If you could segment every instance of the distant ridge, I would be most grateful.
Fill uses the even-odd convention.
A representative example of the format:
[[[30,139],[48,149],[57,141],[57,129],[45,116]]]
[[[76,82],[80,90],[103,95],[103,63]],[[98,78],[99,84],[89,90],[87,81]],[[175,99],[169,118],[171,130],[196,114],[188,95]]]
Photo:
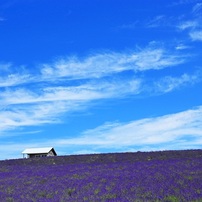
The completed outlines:
[[[43,157],[28,159],[19,159],[1,160],[0,163],[10,163],[14,162],[19,161],[19,163],[23,163],[27,164],[30,162],[35,161],[36,164],[40,163],[41,164],[48,164],[50,163],[52,158],[54,158],[54,162],[57,163],[57,161],[61,163],[86,163],[95,162],[100,163],[104,161],[105,162],[119,162],[124,161],[134,162],[138,161],[157,160],[173,159],[182,158],[189,158],[196,157],[194,158],[201,157],[202,159],[202,149],[195,149],[191,150],[175,150],[153,151],[144,151],[130,152],[110,153],[88,154],[76,154],[60,156],[50,157]]]

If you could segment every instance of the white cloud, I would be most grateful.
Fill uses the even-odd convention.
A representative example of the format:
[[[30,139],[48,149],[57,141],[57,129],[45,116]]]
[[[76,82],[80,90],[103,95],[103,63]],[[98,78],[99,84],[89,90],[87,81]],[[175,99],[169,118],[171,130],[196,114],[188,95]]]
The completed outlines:
[[[141,81],[137,79],[127,80],[128,81],[123,82],[123,80],[116,80],[108,82],[93,82],[83,85],[68,87],[61,87],[59,86],[42,88],[35,92],[25,88],[13,89],[2,91],[0,95],[0,104],[2,107],[0,110],[0,116],[1,124],[0,129],[3,131],[16,128],[17,127],[37,125],[59,122],[59,116],[64,113],[69,113],[88,106],[90,102],[100,99],[112,98],[125,96],[131,94],[138,94]]]
[[[140,48],[135,51],[128,51],[127,53],[115,52],[106,52],[87,56],[82,59],[75,56],[61,59],[57,59],[55,62],[48,64],[38,64],[39,68],[36,68],[35,75],[31,74],[25,67],[15,68],[11,63],[3,64],[5,63],[0,64],[0,70],[4,71],[0,77],[0,87],[11,87],[28,84],[42,84],[46,82],[61,82],[65,80],[69,81],[81,79],[100,79],[104,77],[114,77],[118,74],[122,73],[126,71],[133,71],[133,73],[141,72],[149,70],[160,70],[166,68],[175,66],[183,63],[186,61],[185,56],[180,54],[179,51],[175,53],[175,52],[165,49],[158,45],[154,43],[149,43],[149,46],[144,49],[140,49]],[[15,72],[11,72],[11,70],[15,70]]]
[[[38,90],[32,90],[28,88],[7,89],[1,92],[0,97],[0,105],[28,104],[44,102],[67,101],[89,101],[99,99],[115,97],[120,96],[131,93],[135,94],[139,93],[139,89],[141,81],[140,79],[134,79],[129,79],[124,81],[123,79],[112,79],[109,81],[99,80],[93,81],[83,84],[76,86],[53,86],[51,88],[51,83],[49,83],[50,87],[38,87]]]
[[[198,31],[194,31],[190,32],[190,36],[193,41],[202,41],[202,31],[200,30]]]
[[[4,63],[0,62],[0,71],[2,72],[3,71],[7,71],[12,67],[12,63]]]
[[[63,155],[73,153],[71,154],[88,153],[102,153],[108,150],[122,152],[139,150],[144,151],[174,149],[196,149],[200,147],[202,143],[202,106],[199,107],[173,114],[150,118],[136,120],[126,123],[121,123],[117,122],[113,123],[107,123],[91,130],[84,131],[81,135],[76,138],[59,139],[44,140],[40,142],[27,142],[19,144],[8,142],[5,146],[1,144],[0,152],[2,152],[4,158],[18,158],[22,157],[21,153],[25,148],[34,147],[54,146],[57,150],[58,154]]]
[[[160,26],[162,27],[167,26],[171,26],[172,24],[170,23],[174,20],[172,18],[164,15],[159,15],[155,17],[149,21],[146,25],[147,28],[156,28]]]
[[[198,2],[200,0],[181,0],[177,1],[174,1],[176,2],[172,3],[173,6],[177,6],[185,4],[190,4]]]
[[[162,69],[168,67],[170,67],[184,63],[185,59],[181,57],[180,59],[179,55],[175,55],[173,54],[167,53],[162,49],[157,49],[155,50],[146,50],[139,53],[138,55],[134,56],[136,60],[137,70],[140,71],[150,70],[152,69],[157,70]]]
[[[179,44],[174,48],[177,50],[183,50],[191,48],[191,47],[183,44]]]
[[[202,3],[195,3],[197,4],[193,7],[192,12],[196,15],[201,15],[202,5]]]
[[[34,126],[43,124],[56,123],[62,120],[63,113],[67,114],[75,111],[88,108],[92,102],[99,100],[119,98],[124,98],[131,95],[136,95],[142,93],[148,93],[147,88],[151,88],[147,80],[147,75],[139,77],[139,73],[149,70],[160,70],[169,67],[181,64],[185,61],[184,56],[177,53],[173,53],[160,47],[155,43],[151,43],[147,48],[125,53],[114,53],[116,52],[97,54],[80,59],[76,57],[58,60],[52,64],[42,65],[41,73],[36,71],[33,75],[24,69],[20,72],[16,72],[18,68],[13,68],[16,73],[11,73],[12,66],[9,64],[0,66],[9,74],[0,76],[0,117],[1,123],[0,130],[4,131],[26,126]],[[188,82],[184,75],[184,78],[179,78],[180,82],[176,80],[169,78],[158,83],[158,91],[164,93],[173,90],[184,83]],[[157,84],[151,87],[156,88]],[[125,77],[124,73],[128,74]]]
[[[192,10],[192,19],[184,21],[183,21],[176,27],[182,31],[188,30],[189,35],[192,40],[195,41],[201,41],[202,39],[202,33],[201,28],[202,28],[201,24],[202,14],[201,16],[202,3],[197,2],[193,7]]]
[[[153,69],[156,70],[178,65],[185,62],[185,58],[181,55],[172,53],[161,48],[151,47],[135,52],[127,53],[128,54],[122,53],[118,53],[114,52],[108,53],[96,54],[85,58],[85,59],[81,60],[76,57],[73,57],[59,60],[52,64],[46,64],[42,65],[41,72],[44,78],[48,79],[49,78],[63,77],[76,78],[98,78],[106,76],[112,74],[114,74],[129,70],[136,71],[144,71]]]
[[[190,28],[196,28],[199,24],[199,22],[195,20],[191,21],[190,19],[190,21],[186,21],[182,23],[178,26],[179,29],[184,30]]]
[[[0,87],[4,87],[15,86],[21,84],[26,83],[31,80],[30,75],[26,75],[14,74],[10,74],[6,77],[0,77]]]
[[[2,107],[0,110],[1,130],[4,131],[18,127],[27,126],[55,123],[59,122],[62,114],[65,113],[69,113],[88,107],[90,102],[98,100],[113,98],[121,98],[130,95],[135,95],[146,92],[148,88],[155,93],[167,93],[187,84],[193,84],[201,79],[200,77],[200,73],[196,73],[192,75],[184,74],[180,77],[170,77],[168,76],[157,81],[153,84],[147,84],[141,79],[129,79],[125,80],[121,79],[101,80],[96,80],[88,82],[82,85],[74,86],[51,86],[49,82],[50,87],[43,87],[34,92],[26,88],[9,89],[1,92],[0,97],[0,104]]]
[[[95,145],[101,148],[132,147],[130,146],[136,147],[140,146],[141,147],[151,146],[154,148],[164,144],[171,147],[177,143],[181,146],[186,145],[190,147],[192,146],[192,140],[194,145],[200,145],[202,138],[202,106],[198,107],[198,108],[181,112],[175,114],[171,114],[159,117],[144,119],[139,120],[128,123],[108,123],[104,125],[91,130],[86,131],[81,137],[69,139],[62,139],[54,141],[57,146],[80,145]]]
[[[196,73],[192,75],[184,74],[179,77],[175,77],[167,76],[163,78],[162,78],[158,81],[155,82],[154,87],[155,85],[154,90],[159,93],[167,93],[179,88],[185,85],[197,83],[197,82],[201,81],[201,74],[200,72],[196,72]]]
[[[57,116],[63,108],[62,103],[57,103],[57,107],[55,102],[50,104],[45,103],[37,106],[38,105],[32,106],[17,106],[13,108],[11,107],[4,110],[1,110],[0,113],[1,127],[0,125],[1,132],[10,130],[11,129],[15,129],[16,127],[29,126],[39,125],[43,124],[54,123],[58,121]]]

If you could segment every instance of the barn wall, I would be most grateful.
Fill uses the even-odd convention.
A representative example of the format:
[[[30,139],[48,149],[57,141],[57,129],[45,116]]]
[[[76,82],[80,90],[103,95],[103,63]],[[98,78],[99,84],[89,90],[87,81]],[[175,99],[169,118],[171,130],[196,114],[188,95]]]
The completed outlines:
[[[45,154],[29,154],[29,158],[42,157],[46,157],[48,155],[44,153]]]
[[[49,156],[55,156],[54,152],[52,150],[46,155]]]

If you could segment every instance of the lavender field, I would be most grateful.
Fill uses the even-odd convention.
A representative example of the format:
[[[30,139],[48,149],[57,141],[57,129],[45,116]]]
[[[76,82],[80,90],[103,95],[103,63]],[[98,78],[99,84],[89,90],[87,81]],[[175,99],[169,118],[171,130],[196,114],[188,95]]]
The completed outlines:
[[[33,201],[40,202],[89,202],[103,202],[107,201],[112,202],[130,202],[153,201],[180,201],[202,201],[202,150],[187,150],[183,151],[142,152],[130,153],[99,154],[87,155],[77,155],[39,158],[31,159],[21,159],[0,161],[0,201],[4,202],[29,202]]]

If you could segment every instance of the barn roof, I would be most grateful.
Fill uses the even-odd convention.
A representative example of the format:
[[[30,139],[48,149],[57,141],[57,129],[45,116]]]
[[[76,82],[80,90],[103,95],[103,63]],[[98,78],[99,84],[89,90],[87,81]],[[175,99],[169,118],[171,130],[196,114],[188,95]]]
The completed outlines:
[[[24,154],[36,154],[43,153],[47,153],[51,151],[53,149],[54,152],[56,153],[53,147],[45,147],[43,148],[30,148],[26,149],[21,153]]]

